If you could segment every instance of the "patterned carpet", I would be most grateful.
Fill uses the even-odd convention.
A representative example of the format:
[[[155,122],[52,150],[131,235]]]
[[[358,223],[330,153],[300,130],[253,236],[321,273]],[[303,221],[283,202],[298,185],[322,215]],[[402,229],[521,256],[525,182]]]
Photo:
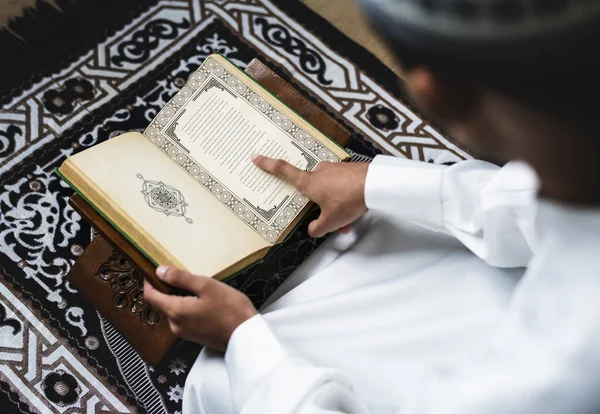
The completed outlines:
[[[129,130],[142,130],[209,53],[220,52],[242,68],[257,56],[355,133],[348,148],[371,157],[379,152],[444,164],[468,157],[419,116],[402,98],[396,75],[298,1],[149,0],[136,7],[122,5],[117,17],[107,17],[104,30],[98,22],[90,23],[90,30],[71,35],[74,41],[39,52],[48,59],[29,66],[31,59],[14,57],[19,74],[0,85],[0,91],[6,91],[0,102],[0,404],[5,412],[43,413],[120,412],[180,413],[184,379],[201,347],[183,340],[175,345],[156,367],[147,366],[115,330],[65,280],[65,275],[94,235],[92,229],[66,204],[71,192],[52,172],[67,156]],[[248,294],[258,306],[320,242],[307,237],[303,227],[283,247],[271,253],[264,264],[239,276],[230,283]],[[48,17],[38,13],[36,24],[43,28],[54,12],[48,10]],[[74,10],[73,15],[80,19],[87,12]],[[66,23],[73,16],[61,16]]]

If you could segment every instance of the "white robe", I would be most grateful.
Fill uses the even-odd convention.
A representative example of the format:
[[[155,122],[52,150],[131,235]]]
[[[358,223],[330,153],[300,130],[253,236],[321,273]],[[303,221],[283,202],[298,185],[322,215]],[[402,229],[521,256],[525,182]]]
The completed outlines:
[[[365,191],[369,213],[356,223],[350,235],[334,234],[292,274],[257,315],[235,330],[225,355],[204,349],[187,378],[184,394],[184,414],[215,414],[240,412],[250,414],[324,413],[398,413],[405,414],[472,413],[550,414],[600,413],[600,209],[578,208],[536,199],[537,179],[525,164],[513,163],[501,168],[479,161],[466,161],[448,167],[378,156],[369,167]]]

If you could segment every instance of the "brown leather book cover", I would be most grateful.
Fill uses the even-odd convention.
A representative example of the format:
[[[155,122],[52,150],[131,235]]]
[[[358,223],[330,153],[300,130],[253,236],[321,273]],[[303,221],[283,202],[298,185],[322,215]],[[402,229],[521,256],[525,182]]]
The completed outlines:
[[[67,276],[70,281],[81,293],[130,343],[139,353],[144,360],[153,365],[157,363],[176,340],[164,316],[144,302],[142,286],[144,277],[148,279],[157,289],[167,293],[173,290],[155,276],[155,266],[113,227],[79,195],[73,195],[69,201],[70,205],[87,221],[96,229],[99,233],[78,259]],[[247,68],[246,72],[326,135],[344,147],[351,137],[351,133],[261,62],[255,58]]]

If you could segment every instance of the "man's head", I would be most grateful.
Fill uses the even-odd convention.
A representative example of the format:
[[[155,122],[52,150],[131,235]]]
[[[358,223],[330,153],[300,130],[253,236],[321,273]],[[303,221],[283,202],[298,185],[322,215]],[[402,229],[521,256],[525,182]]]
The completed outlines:
[[[592,0],[360,0],[375,26],[388,40],[405,69],[406,86],[417,104],[433,118],[446,126],[453,137],[476,152],[497,160],[524,159],[536,165],[553,163],[552,157],[570,156],[559,151],[560,140],[573,140],[578,136],[589,136],[595,128],[595,101],[600,91],[600,60],[595,56],[600,35],[600,1]]]

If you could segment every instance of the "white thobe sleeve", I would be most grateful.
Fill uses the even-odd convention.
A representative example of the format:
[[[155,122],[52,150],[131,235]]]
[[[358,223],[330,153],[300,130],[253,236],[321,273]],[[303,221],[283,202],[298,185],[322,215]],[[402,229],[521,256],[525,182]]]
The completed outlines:
[[[535,216],[535,198],[538,184],[535,176],[529,167],[521,163],[510,163],[502,168],[483,161],[465,161],[449,166],[431,164],[386,156],[377,156],[369,167],[365,188],[365,201],[369,209],[394,215],[435,231],[444,232],[457,238],[474,253],[491,265],[499,267],[523,267],[531,260],[533,239],[533,223]]]
[[[229,342],[225,358],[230,380],[231,390],[236,411],[245,414],[279,414],[288,413],[301,414],[310,413],[331,414],[335,413],[354,414],[369,414],[368,408],[353,394],[350,384],[331,369],[316,366],[286,349],[278,340],[260,315],[256,315],[238,327],[234,332]]]

